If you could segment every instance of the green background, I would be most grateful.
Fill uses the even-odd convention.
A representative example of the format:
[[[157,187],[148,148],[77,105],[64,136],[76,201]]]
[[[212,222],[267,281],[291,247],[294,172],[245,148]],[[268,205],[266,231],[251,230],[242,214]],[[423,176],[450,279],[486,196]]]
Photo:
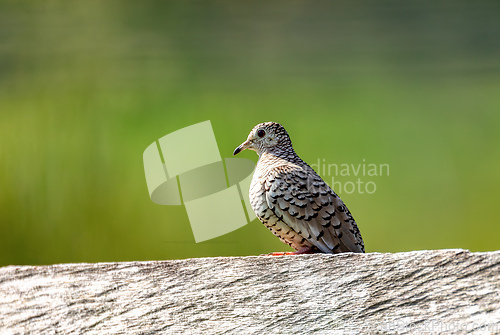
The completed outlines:
[[[197,122],[211,120],[222,157],[230,157],[235,147],[244,141],[253,125],[266,121],[282,122],[290,134],[297,153],[311,165],[323,158],[327,164],[390,164],[390,175],[360,178],[377,183],[375,194],[338,192],[351,210],[364,236],[367,252],[393,252],[420,249],[465,248],[475,251],[499,249],[500,77],[500,1],[422,1],[415,3],[396,1],[289,1],[283,2],[99,1],[0,1],[0,265],[167,259],[194,257],[251,255],[290,250],[256,220],[234,232],[203,243],[195,243],[183,206],[158,206],[149,200],[142,162],[142,151],[159,137]],[[339,182],[357,181],[357,176],[337,176]],[[258,159],[254,152],[243,152],[240,157]],[[221,212],[221,220],[232,220]],[[329,184],[331,176],[323,176]]]

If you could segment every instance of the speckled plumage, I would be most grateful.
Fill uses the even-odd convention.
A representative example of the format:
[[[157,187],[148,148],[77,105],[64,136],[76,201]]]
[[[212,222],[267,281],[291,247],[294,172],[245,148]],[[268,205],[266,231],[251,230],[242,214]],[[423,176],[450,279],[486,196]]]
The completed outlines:
[[[235,150],[234,155],[245,149],[254,150],[260,155],[250,188],[249,196],[251,205],[255,213],[262,223],[284,242],[296,250],[309,248],[314,252],[332,253],[353,252],[364,253],[364,244],[355,220],[341,199],[322,179],[316,172],[295,153],[291,141],[287,132],[279,123],[267,122],[255,126],[250,133],[247,140]]]

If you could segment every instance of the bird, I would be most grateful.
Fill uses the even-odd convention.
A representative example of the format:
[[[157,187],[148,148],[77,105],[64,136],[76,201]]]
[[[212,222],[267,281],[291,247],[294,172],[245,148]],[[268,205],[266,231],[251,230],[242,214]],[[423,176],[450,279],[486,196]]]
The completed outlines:
[[[342,200],[314,170],[296,154],[288,133],[281,124],[274,122],[265,122],[257,125],[251,130],[246,140],[233,151],[234,156],[246,149],[254,150],[259,156],[249,189],[249,196],[251,207],[261,222],[275,235],[295,250],[294,252],[272,253],[268,255],[324,253],[334,254],[347,252],[364,253],[364,243],[357,225],[352,215]]]

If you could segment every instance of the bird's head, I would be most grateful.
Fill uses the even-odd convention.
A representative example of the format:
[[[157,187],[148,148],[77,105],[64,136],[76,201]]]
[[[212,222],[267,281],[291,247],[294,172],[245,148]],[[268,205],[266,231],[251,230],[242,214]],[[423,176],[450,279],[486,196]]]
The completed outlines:
[[[257,125],[251,130],[246,141],[244,142],[234,150],[233,155],[235,155],[244,150],[248,149],[256,151],[259,156],[264,152],[280,152],[286,150],[293,150],[290,138],[283,126],[278,123],[272,122],[266,122]]]

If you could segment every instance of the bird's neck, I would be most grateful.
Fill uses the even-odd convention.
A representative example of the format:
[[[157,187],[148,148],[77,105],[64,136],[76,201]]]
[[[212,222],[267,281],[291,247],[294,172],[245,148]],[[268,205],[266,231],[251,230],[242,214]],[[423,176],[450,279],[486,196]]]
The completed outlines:
[[[269,165],[267,164],[276,165],[280,165],[288,163],[299,164],[299,165],[304,163],[300,157],[299,157],[291,147],[284,150],[281,148],[273,148],[273,150],[265,151],[260,154],[258,163],[264,164]]]

